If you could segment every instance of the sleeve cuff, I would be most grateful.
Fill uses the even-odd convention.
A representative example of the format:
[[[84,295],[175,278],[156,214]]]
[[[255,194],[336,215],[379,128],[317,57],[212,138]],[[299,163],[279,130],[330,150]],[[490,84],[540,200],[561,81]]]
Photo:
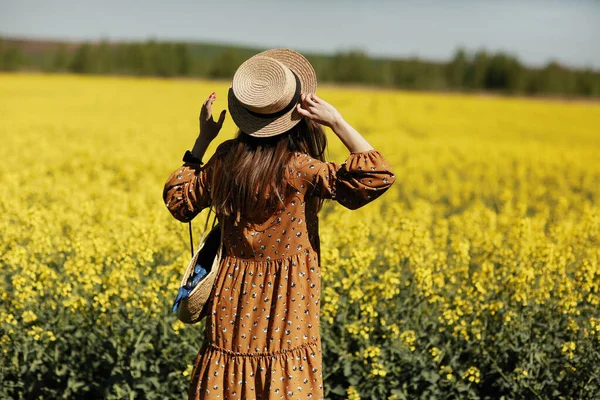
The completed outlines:
[[[358,151],[350,152],[351,155],[361,154],[365,154],[369,153],[378,152],[378,150],[374,148],[368,150]]]
[[[204,164],[202,160],[194,155],[192,153],[190,150],[187,150],[184,155],[182,161],[186,163],[193,163],[202,165]]]

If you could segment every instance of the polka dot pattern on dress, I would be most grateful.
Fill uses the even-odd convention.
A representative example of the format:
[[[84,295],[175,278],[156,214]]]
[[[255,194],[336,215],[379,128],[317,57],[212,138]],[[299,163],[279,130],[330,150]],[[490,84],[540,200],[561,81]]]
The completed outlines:
[[[320,324],[321,277],[317,212],[309,199],[315,197],[331,199],[350,209],[359,208],[383,194],[396,180],[387,160],[376,149],[351,153],[345,163],[324,162],[300,152],[294,153],[291,177],[299,191],[284,208],[259,226],[244,222],[235,225],[232,218],[218,216],[219,222],[224,224],[225,250],[210,300],[203,345],[194,359],[187,399],[323,399],[322,345],[319,332]],[[171,174],[165,185],[163,196],[165,204],[174,217],[183,222],[189,221],[204,208],[210,206],[210,189],[208,185],[224,142],[206,164],[187,162]]]

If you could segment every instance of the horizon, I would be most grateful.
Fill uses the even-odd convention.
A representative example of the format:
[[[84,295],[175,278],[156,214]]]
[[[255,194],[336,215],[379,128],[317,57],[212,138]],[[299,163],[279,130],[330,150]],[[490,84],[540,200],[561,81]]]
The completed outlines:
[[[490,53],[500,52],[514,56],[526,67],[542,67],[553,61],[568,67],[580,69],[600,69],[600,50],[597,41],[600,37],[600,3],[592,0],[556,1],[532,0],[526,3],[510,0],[501,4],[489,1],[457,0],[450,4],[437,0],[394,2],[385,0],[364,4],[356,0],[320,2],[308,0],[302,4],[261,0],[249,3],[238,0],[228,0],[213,4],[183,1],[174,6],[156,1],[121,3],[115,0],[82,5],[71,0],[40,3],[30,0],[16,2],[0,0],[0,35],[25,40],[44,40],[70,42],[94,41],[125,42],[164,41],[190,42],[254,48],[289,47],[302,52],[327,55],[352,50],[362,50],[371,58],[415,58],[435,62],[448,62],[461,47],[471,54],[482,49]]]
[[[269,47],[254,45],[248,45],[241,43],[198,40],[190,39],[186,40],[172,39],[166,39],[158,37],[151,37],[144,39],[112,39],[100,38],[88,40],[81,40],[66,38],[45,37],[45,38],[12,35],[8,36],[0,32],[0,39],[20,41],[40,42],[74,44],[75,45],[84,43],[95,44],[99,44],[104,41],[111,44],[144,43],[148,41],[153,40],[158,43],[163,42],[182,43],[192,45],[207,45],[224,47],[229,47],[261,51],[269,48]],[[486,48],[471,49],[462,47],[457,47],[450,58],[443,59],[419,56],[385,55],[375,55],[367,54],[370,59],[379,60],[405,60],[414,59],[425,62],[443,64],[448,63],[452,61],[456,52],[461,49],[465,51],[468,56],[474,56],[476,52],[481,50],[486,51],[488,55],[499,53],[509,56],[514,56],[524,68],[537,69],[543,68],[552,62],[556,62],[561,66],[569,69],[582,71],[589,70],[596,72],[600,72],[600,67],[579,66],[569,64],[550,58],[546,64],[534,65],[523,62],[517,54],[500,50],[496,52]],[[302,53],[310,55],[331,57],[338,53],[334,52],[317,51],[302,51]],[[345,50],[361,50],[352,48]]]

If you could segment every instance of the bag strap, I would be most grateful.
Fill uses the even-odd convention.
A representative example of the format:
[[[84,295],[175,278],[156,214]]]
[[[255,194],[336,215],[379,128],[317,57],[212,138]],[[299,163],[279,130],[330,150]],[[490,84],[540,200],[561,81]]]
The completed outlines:
[[[203,236],[208,234],[207,227],[208,229],[208,222],[210,218],[210,214],[212,211],[215,215],[214,214],[213,222],[211,227],[211,231],[213,229],[216,223],[217,217],[216,212],[215,214],[211,206],[210,206],[209,211],[209,212],[205,221]],[[194,255],[193,235],[192,233],[192,222],[191,220],[188,222],[189,226],[190,246],[191,252],[191,256],[193,259]]]
[[[190,242],[191,256],[193,259],[194,254],[193,243],[192,231],[192,227],[191,220],[189,222],[189,230]]]

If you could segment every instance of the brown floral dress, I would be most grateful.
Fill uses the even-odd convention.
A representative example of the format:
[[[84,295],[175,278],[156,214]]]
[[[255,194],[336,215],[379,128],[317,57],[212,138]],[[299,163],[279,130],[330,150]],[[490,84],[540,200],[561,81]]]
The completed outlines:
[[[320,293],[321,283],[317,204],[318,198],[333,199],[349,209],[357,209],[382,195],[395,181],[395,176],[388,162],[378,150],[352,152],[344,163],[323,162],[306,154],[295,152],[292,160],[294,168],[292,175],[297,191],[284,210],[278,211],[259,225],[245,221],[237,224],[217,214],[218,221],[224,224],[225,249],[209,305],[211,311],[207,318],[204,342],[194,361],[188,399],[323,399],[323,386],[320,329]],[[222,143],[206,165],[199,160],[189,160],[171,174],[165,185],[163,196],[166,206],[176,219],[186,222],[211,204],[210,186],[211,174],[218,173],[222,157],[227,151],[230,140]]]

